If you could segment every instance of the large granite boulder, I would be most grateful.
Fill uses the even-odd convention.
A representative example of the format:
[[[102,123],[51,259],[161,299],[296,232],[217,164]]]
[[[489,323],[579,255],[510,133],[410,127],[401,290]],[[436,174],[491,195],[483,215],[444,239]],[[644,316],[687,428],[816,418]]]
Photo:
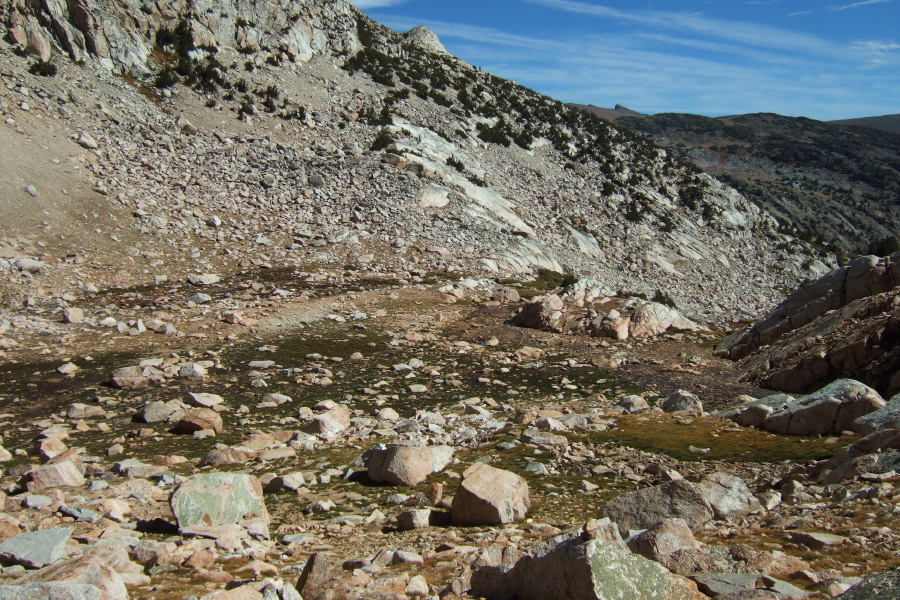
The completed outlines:
[[[479,525],[488,525],[508,523],[524,519],[530,505],[528,484],[522,477],[511,472],[495,468],[483,463],[476,463],[463,472],[461,484],[452,501],[451,508],[451,516],[453,524],[462,526]]]
[[[762,506],[741,478],[725,473],[720,472],[707,475],[696,487],[704,498],[708,501],[714,512],[717,519],[734,521],[754,512],[762,510]]]
[[[887,572],[869,576],[862,581],[834,599],[835,600],[895,600],[900,597],[900,569],[895,569]]]
[[[20,485],[30,492],[37,492],[45,489],[59,487],[79,487],[85,484],[82,467],[71,461],[66,460],[46,465],[33,469],[25,474],[20,481]]]
[[[695,413],[702,415],[703,411],[703,406],[701,401],[698,396],[688,391],[679,389],[668,396],[662,403],[662,410],[668,413],[685,411]]]
[[[351,413],[349,407],[343,404],[339,404],[321,414],[316,416],[303,430],[307,433],[325,435],[334,435],[343,431],[349,428],[351,423]]]
[[[885,405],[875,411],[858,418],[854,422],[852,426],[853,430],[865,436],[880,430],[889,429],[900,429],[900,394],[896,394]]]
[[[692,582],[683,577],[671,574],[663,566],[600,539],[587,540],[577,537],[563,541],[545,554],[521,558],[513,567],[484,567],[474,573],[471,580],[472,594],[477,597],[497,598],[514,596],[519,600],[645,600],[651,598],[670,600],[705,600],[706,596],[700,593]]]
[[[367,461],[368,477],[374,481],[399,485],[414,486],[422,482],[431,474],[443,470],[452,459],[453,449],[448,446],[436,446],[432,447],[397,444],[391,444],[382,448],[376,447],[371,450]]]
[[[696,331],[701,329],[698,324],[682,316],[677,309],[666,305],[654,302],[648,302],[636,308],[631,315],[629,326],[630,337],[640,337],[655,336],[672,329],[687,331]]]
[[[692,550],[699,549],[700,545],[696,540],[686,522],[680,519],[666,519],[654,526],[642,532],[628,541],[628,546],[633,552],[651,560],[659,562],[662,558],[680,550]]]
[[[214,528],[224,525],[240,525],[251,532],[267,539],[269,535],[269,517],[263,497],[263,491],[259,481],[253,476],[235,473],[207,473],[193,476],[182,484],[171,497],[171,506],[177,520],[179,528],[183,533],[202,533],[205,528]]]
[[[546,331],[562,332],[565,328],[565,305],[563,300],[559,295],[551,294],[534,298],[523,305],[513,318],[513,323],[519,326]]]
[[[714,516],[714,511],[701,491],[692,483],[680,479],[657,486],[623,494],[607,503],[602,510],[602,514],[617,524],[623,534],[630,530],[641,530],[650,528],[666,519],[683,518],[692,531],[697,531]]]
[[[855,380],[840,379],[813,393],[790,402],[782,409],[769,415],[763,422],[763,429],[777,433],[812,436],[838,434],[853,427],[858,418],[873,412],[884,406],[885,402],[877,391]]]

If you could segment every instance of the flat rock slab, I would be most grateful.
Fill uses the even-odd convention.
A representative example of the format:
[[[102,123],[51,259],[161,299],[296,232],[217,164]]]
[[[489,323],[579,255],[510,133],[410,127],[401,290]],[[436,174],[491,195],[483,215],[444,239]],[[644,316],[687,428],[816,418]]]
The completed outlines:
[[[51,564],[61,559],[72,532],[71,528],[54,528],[22,533],[0,544],[0,560],[17,564],[30,568],[41,568]]]
[[[268,526],[269,518],[263,498],[263,490],[258,480],[251,475],[231,473],[209,473],[194,476],[184,482],[172,496],[171,505],[179,526],[182,531],[198,526],[212,527],[221,525],[242,524],[246,521],[255,522],[254,531],[264,531],[264,537],[269,538]]]
[[[59,582],[49,582],[47,583],[30,583],[18,585],[0,585],[0,600],[103,600],[103,592],[94,585]]]
[[[98,588],[102,591],[102,600],[128,600],[128,594],[124,583],[121,577],[107,561],[95,556],[81,555],[55,564],[27,574],[18,580],[23,583],[41,583],[60,582],[72,584],[80,584]]]
[[[48,488],[61,487],[79,487],[84,485],[85,481],[81,469],[71,461],[66,460],[36,468],[24,475],[20,483],[30,492],[37,492]]]
[[[814,532],[796,532],[791,537],[791,542],[797,544],[801,544],[812,550],[820,550],[828,546],[838,545],[844,543],[848,538],[833,534]]]

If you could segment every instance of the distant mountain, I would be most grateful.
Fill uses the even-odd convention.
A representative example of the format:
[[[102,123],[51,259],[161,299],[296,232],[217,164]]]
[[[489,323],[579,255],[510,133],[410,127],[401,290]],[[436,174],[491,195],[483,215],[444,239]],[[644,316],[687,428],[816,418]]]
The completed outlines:
[[[659,114],[640,118],[626,117],[617,120],[617,126],[625,126],[651,137],[659,144],[681,157],[694,162],[708,173],[731,185],[776,216],[782,224],[782,229],[806,240],[857,253],[865,252],[871,242],[900,232],[900,133],[853,125],[829,123],[764,113],[716,118],[684,114]]]
[[[576,104],[572,103],[567,105],[570,107],[590,112],[608,121],[614,121],[623,117],[640,117],[647,116],[643,114],[618,104],[612,109],[599,107],[592,105]]]
[[[869,127],[889,131],[900,132],[900,114],[869,117],[831,121],[832,124],[847,125],[856,125]]]

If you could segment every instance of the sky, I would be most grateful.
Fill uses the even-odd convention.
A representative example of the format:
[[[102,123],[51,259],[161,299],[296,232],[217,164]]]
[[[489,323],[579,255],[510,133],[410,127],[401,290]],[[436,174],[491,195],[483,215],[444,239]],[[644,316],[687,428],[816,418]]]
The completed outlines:
[[[829,120],[900,113],[900,0],[672,0],[668,1],[624,0],[350,0],[373,19],[399,32],[424,24],[437,33],[450,53],[471,64],[562,101],[609,107],[619,104],[643,113],[682,112],[712,116],[767,112]]]

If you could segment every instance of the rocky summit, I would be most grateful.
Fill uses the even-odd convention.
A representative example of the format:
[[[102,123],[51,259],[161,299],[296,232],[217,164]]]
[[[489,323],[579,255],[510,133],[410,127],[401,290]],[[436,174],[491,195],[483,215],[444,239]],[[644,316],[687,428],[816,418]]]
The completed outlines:
[[[459,598],[594,600],[634,599],[880,598],[897,580],[900,420],[897,369],[898,254],[882,258],[831,254],[794,236],[767,208],[633,131],[463,63],[424,26],[396,34],[342,0],[293,2],[14,2],[0,6],[0,432],[0,598],[269,600]]]

